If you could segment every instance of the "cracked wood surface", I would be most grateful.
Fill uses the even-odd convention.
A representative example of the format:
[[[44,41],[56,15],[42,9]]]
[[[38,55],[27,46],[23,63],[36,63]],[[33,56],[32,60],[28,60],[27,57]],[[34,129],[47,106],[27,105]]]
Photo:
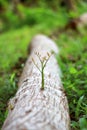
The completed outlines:
[[[26,63],[22,74],[19,81],[19,88],[14,98],[10,100],[9,105],[9,113],[7,119],[6,119],[2,128],[2,130],[70,130],[70,121],[68,108],[68,104],[67,99],[64,92],[60,78],[60,70],[56,60],[55,55],[52,55],[49,60],[46,66],[44,71],[45,77],[45,86],[44,90],[41,90],[41,75],[40,73],[32,61],[32,57],[38,65],[40,68],[40,62],[38,58],[35,54],[35,52],[40,52],[38,53],[43,57],[47,55],[47,53],[51,53],[51,51],[55,51],[53,52],[57,53],[59,52],[57,47],[54,42],[50,39],[42,35],[38,35],[32,40],[31,45],[31,52],[29,57]]]

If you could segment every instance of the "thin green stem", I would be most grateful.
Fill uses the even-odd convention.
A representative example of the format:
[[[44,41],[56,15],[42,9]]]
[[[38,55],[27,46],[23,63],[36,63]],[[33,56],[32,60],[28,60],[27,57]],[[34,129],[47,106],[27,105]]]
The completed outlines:
[[[50,58],[50,56],[45,62],[43,66],[44,69],[46,65]]]
[[[42,64],[43,62],[40,57],[41,56],[37,55],[37,52],[36,54]]]
[[[34,64],[41,73],[40,67],[39,69],[38,65],[35,63],[34,59],[32,59]]]
[[[48,53],[48,58],[44,57],[43,58],[42,60],[39,54],[40,53],[35,53],[39,59],[41,63],[41,70],[38,65],[38,63],[37,65],[32,57],[32,60],[34,64],[41,73],[41,90],[44,90],[44,83],[45,85],[44,81],[45,83],[44,78],[44,70],[46,66],[46,65],[49,60],[51,56],[48,52],[47,55]]]
[[[41,82],[42,85],[41,90],[44,90],[44,68],[42,66],[42,73],[41,71],[42,79],[42,84]]]

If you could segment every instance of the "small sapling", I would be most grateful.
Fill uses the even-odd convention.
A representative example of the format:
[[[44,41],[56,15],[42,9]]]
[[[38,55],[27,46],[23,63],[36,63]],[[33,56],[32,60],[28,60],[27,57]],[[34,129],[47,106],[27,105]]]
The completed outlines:
[[[45,83],[44,79],[45,75],[44,74],[44,70],[46,66],[48,61],[53,53],[48,53],[47,51],[47,55],[43,57],[40,57],[42,56],[38,53],[40,52],[37,52],[34,54],[38,56],[36,57],[38,57],[41,64],[41,66],[40,68],[36,62],[35,64],[35,61],[32,57],[32,60],[34,64],[40,72],[41,74],[41,90],[44,90],[44,81]]]

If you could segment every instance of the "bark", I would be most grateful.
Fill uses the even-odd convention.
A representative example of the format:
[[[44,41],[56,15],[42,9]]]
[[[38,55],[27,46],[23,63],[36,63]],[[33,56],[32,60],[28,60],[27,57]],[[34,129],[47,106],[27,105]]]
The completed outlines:
[[[38,70],[37,68],[32,61],[32,57],[33,58],[40,68],[41,65],[40,64],[39,58],[36,56],[35,52],[39,52],[42,58],[43,57],[47,55],[47,53],[51,53],[51,51],[55,51],[53,52],[57,53],[59,52],[57,47],[53,41],[46,37],[42,35],[38,35],[32,40],[31,45],[31,52],[29,57],[25,65],[23,72],[19,81],[19,88],[14,98],[10,100],[9,107],[9,113],[7,119],[6,119],[2,128],[2,130],[70,130],[70,122],[68,106],[67,98],[66,98],[60,78],[60,70],[59,68],[54,54],[50,57],[49,61],[48,61],[44,71],[45,85],[44,83],[45,87],[44,90],[41,90],[41,74]]]

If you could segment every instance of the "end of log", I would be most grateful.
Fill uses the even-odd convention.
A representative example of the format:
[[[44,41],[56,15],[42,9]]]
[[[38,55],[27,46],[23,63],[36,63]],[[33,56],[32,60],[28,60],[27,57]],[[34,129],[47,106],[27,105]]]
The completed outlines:
[[[87,25],[87,13],[85,13],[80,16],[81,17],[75,18],[71,18],[67,24],[64,29],[65,30],[71,29],[77,32],[79,32],[78,28],[86,27]]]
[[[48,45],[48,49],[52,50],[53,52],[58,53],[59,51],[59,50],[57,46],[54,42],[55,41],[53,41],[49,38],[41,34],[37,34],[39,35],[36,35],[30,43],[28,47],[28,53],[30,54],[32,51],[32,49],[35,49],[39,47],[40,49],[40,46],[42,50],[42,48],[45,49],[45,46],[47,51],[47,47]]]
[[[79,22],[78,26],[83,27],[87,26],[87,13],[82,14],[79,18]]]

